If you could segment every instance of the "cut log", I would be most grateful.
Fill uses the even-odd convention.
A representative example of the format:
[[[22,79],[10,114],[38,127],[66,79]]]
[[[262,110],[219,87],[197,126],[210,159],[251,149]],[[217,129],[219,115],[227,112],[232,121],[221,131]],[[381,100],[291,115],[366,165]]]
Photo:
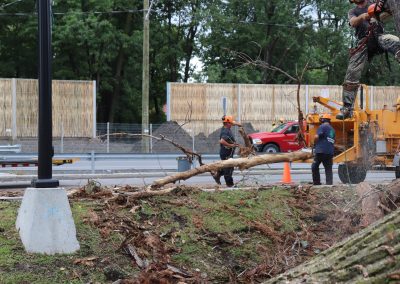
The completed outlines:
[[[312,153],[300,151],[295,151],[297,152],[274,154],[267,154],[245,158],[230,159],[203,165],[199,167],[183,172],[168,176],[158,180],[154,181],[151,187],[152,189],[159,188],[165,185],[170,183],[174,183],[180,180],[185,180],[189,178],[203,173],[210,172],[216,172],[219,170],[224,168],[237,167],[241,170],[244,170],[258,165],[275,163],[284,162],[288,162],[302,160],[306,160],[312,157]]]
[[[381,191],[374,189],[366,182],[359,183],[356,188],[356,191],[361,201],[361,211],[362,215],[361,218],[361,223],[360,221],[362,227],[366,227],[380,219],[384,216],[384,212],[379,208],[380,201]]]
[[[320,255],[307,262],[272,279],[265,282],[265,284],[280,283],[397,283],[394,277],[400,276],[400,211],[398,210],[387,216],[356,234],[320,254]]]

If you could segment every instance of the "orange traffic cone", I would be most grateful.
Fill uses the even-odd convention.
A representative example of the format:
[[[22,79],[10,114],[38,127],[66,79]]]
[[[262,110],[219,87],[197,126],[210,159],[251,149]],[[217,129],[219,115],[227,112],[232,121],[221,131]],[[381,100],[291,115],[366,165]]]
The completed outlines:
[[[283,177],[281,182],[287,184],[288,184],[292,183],[290,170],[290,166],[289,162],[285,162],[284,166]]]

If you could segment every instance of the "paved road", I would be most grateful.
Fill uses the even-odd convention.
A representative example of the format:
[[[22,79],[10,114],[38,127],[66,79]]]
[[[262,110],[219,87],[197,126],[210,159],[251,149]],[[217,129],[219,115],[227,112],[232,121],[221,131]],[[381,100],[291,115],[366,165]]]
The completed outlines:
[[[80,160],[71,164],[66,164],[59,166],[53,166],[53,172],[61,172],[63,171],[68,172],[79,171],[90,172],[94,170],[97,172],[134,171],[158,171],[162,170],[167,171],[176,171],[178,167],[178,162],[176,157],[170,155],[166,157],[162,155],[159,156],[155,155],[150,155],[146,158],[142,155],[141,157],[130,159],[125,159],[101,160],[97,161],[93,164],[91,161],[85,160]],[[261,165],[253,168],[258,169],[283,169],[283,163],[276,163],[278,164]],[[20,171],[21,172],[31,172],[37,169],[33,167],[29,168],[13,168],[13,171],[8,168],[0,168],[0,172]],[[216,155],[210,156],[203,158],[203,162],[206,164],[221,160]],[[291,167],[294,169],[309,168],[310,164],[298,163],[292,163]],[[194,166],[198,166],[198,162],[197,164]]]
[[[53,176],[60,181],[60,185],[67,188],[81,186],[87,183],[88,179],[94,179],[98,181],[103,185],[125,185],[127,184],[139,186],[149,185],[155,180],[168,175],[176,173],[177,169],[177,162],[175,158],[154,157],[152,158],[143,158],[132,160],[125,159],[96,161],[93,169],[93,163],[90,161],[80,161],[70,164],[53,167]],[[279,184],[282,178],[283,163],[258,166],[243,172],[236,170],[234,174],[234,179],[236,183],[247,185]],[[28,168],[1,168],[0,173],[0,188],[27,187],[32,179],[36,176],[36,168],[32,167]],[[292,163],[291,168],[291,175],[293,183],[308,182],[312,182],[310,164],[302,163]],[[380,183],[389,182],[394,179],[394,172],[380,171],[370,171],[367,176],[366,181],[373,183]],[[215,183],[209,174],[203,174],[181,182],[181,184],[187,184],[191,185],[198,184],[214,186]],[[341,182],[337,175],[337,164],[334,167],[334,183],[337,184]],[[204,163],[210,163],[218,160],[217,157],[205,158]],[[323,168],[321,166],[321,180],[325,180]]]

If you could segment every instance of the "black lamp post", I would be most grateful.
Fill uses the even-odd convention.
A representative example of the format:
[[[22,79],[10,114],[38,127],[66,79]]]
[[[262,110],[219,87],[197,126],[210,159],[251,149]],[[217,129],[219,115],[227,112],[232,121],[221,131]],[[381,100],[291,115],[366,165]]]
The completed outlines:
[[[38,178],[33,180],[32,181],[32,186],[38,188],[44,188],[59,187],[59,181],[52,179],[52,158],[54,154],[52,143],[52,88],[51,65],[52,58],[51,47],[51,21],[50,14],[51,0],[38,0],[38,19],[39,41],[39,105],[38,138]]]

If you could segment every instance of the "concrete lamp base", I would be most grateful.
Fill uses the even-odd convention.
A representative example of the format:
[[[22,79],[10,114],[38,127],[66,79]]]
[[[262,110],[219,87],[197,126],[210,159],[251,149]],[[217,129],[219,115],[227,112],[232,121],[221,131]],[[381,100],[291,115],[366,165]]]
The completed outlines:
[[[26,188],[16,222],[16,227],[19,232],[21,239],[26,251],[32,253],[39,253],[52,255],[57,253],[64,254],[73,253],[77,251],[80,247],[76,237],[76,230],[66,191],[64,188]]]

